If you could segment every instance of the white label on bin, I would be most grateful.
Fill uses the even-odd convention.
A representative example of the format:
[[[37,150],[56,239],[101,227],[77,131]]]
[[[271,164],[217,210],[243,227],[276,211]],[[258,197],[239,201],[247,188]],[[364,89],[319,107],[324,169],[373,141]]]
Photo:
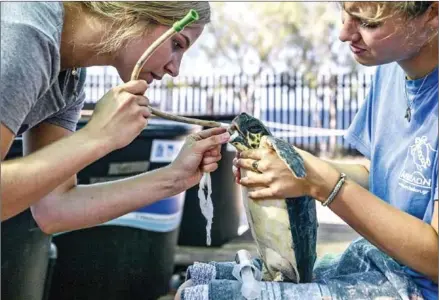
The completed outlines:
[[[114,162],[109,164],[108,176],[109,175],[118,175],[129,174],[146,172],[148,170],[149,166],[149,162],[147,161],[135,161],[131,162]]]
[[[116,225],[125,226],[158,232],[169,232],[176,229],[179,225],[181,221],[182,215],[182,211],[173,214],[167,215],[162,215],[150,213],[131,212],[115,219],[108,221],[102,225]]]
[[[183,212],[184,202],[186,193],[185,191],[177,195],[166,199],[168,200],[177,201],[173,204],[178,206],[170,210],[166,213],[149,212],[141,211],[133,211],[104,223],[102,225],[114,225],[137,228],[157,232],[169,232],[175,230],[180,225]],[[160,205],[160,201],[156,204]]]
[[[151,150],[150,162],[172,162],[175,158],[179,152],[184,143],[184,140],[179,141],[171,140],[153,140]]]
[[[125,176],[113,176],[111,177],[90,177],[89,181],[90,183],[91,184],[105,182],[115,181],[116,180],[128,178]]]

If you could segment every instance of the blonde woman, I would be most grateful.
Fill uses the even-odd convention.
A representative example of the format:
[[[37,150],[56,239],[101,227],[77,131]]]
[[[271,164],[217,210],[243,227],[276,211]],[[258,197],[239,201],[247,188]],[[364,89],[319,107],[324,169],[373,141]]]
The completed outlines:
[[[333,211],[363,237],[353,242],[343,254],[328,264],[316,264],[312,283],[302,284],[267,282],[262,283],[261,299],[438,299],[438,111],[438,2],[344,2],[342,8],[343,26],[339,36],[341,40],[348,43],[356,61],[367,66],[379,65],[368,96],[347,133],[347,139],[371,161],[368,165],[343,165],[324,161],[304,151],[298,150],[304,159],[307,175],[304,179],[296,178],[274,152],[257,150],[244,153],[234,163],[236,167],[252,170],[254,161],[258,161],[258,170],[262,173],[248,172],[247,178],[240,178],[236,172],[237,180],[244,186],[258,186],[262,188],[249,195],[256,200],[273,198],[280,199],[310,195]],[[209,279],[231,279],[226,265],[212,264],[203,268],[199,264],[191,267],[192,280],[187,282],[180,290],[183,299],[240,299],[240,282]]]
[[[52,233],[88,227],[104,222],[159,200],[179,193],[197,184],[203,172],[215,171],[220,156],[220,145],[226,142],[229,136],[224,129],[205,130],[189,137],[175,161],[167,167],[124,180],[85,186],[78,186],[75,173],[112,151],[128,145],[147,124],[150,112],[147,106],[148,100],[144,95],[148,84],[155,80],[159,80],[166,74],[177,77],[182,58],[187,49],[198,39],[210,17],[209,2],[15,2],[1,3],[1,83],[0,88],[1,110],[1,159],[5,158],[16,135],[24,134],[24,157],[1,162],[2,277],[4,278],[1,290],[17,294],[27,292],[27,286],[40,282],[45,278],[20,278],[20,262],[13,258],[22,250],[47,249]],[[83,129],[75,131],[84,99],[85,67],[99,65],[114,66],[125,83],[110,90],[99,101],[91,119]],[[196,9],[200,16],[199,20],[176,35],[157,50],[142,69],[138,80],[128,81],[134,65],[144,51],[177,20],[185,16],[190,9]],[[22,280],[22,290],[10,291],[4,282]],[[18,236],[10,228],[22,228]],[[38,295],[28,295],[27,299],[38,299]],[[7,299],[16,299],[11,293]],[[12,252],[12,256],[7,256],[6,251]]]

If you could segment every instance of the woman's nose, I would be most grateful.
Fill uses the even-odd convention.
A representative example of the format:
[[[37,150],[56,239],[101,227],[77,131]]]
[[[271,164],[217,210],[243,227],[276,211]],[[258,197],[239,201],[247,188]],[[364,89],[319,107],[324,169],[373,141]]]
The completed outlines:
[[[360,40],[361,38],[360,34],[358,32],[357,27],[354,21],[348,17],[344,19],[341,30],[339,35],[339,39],[343,42],[351,41],[356,42]]]
[[[177,77],[179,74],[180,65],[181,61],[181,57],[173,59],[165,66],[165,68],[166,72],[171,76],[173,77]]]

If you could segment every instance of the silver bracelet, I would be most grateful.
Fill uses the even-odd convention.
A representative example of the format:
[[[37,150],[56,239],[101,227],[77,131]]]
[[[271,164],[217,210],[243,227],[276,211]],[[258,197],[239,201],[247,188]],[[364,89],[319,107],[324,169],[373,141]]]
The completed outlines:
[[[328,197],[322,204],[322,206],[327,206],[332,203],[341,188],[345,182],[346,178],[346,174],[342,173],[341,173],[338,181],[334,188]]]

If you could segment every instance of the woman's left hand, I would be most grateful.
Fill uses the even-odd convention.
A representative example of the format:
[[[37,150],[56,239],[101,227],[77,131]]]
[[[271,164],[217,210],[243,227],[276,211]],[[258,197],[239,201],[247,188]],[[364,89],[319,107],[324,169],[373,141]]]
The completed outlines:
[[[302,178],[296,176],[280,158],[273,149],[266,148],[250,150],[240,153],[240,157],[234,160],[235,167],[248,170],[253,172],[247,172],[246,176],[240,179],[240,184],[247,187],[259,187],[261,188],[250,192],[248,196],[255,200],[293,198],[308,195],[320,201],[324,201],[328,196],[335,185],[339,177],[339,172],[326,162],[316,157],[305,151],[295,148],[295,149],[303,159],[306,171],[306,176]],[[258,161],[258,172],[255,172],[253,165],[254,161]]]

